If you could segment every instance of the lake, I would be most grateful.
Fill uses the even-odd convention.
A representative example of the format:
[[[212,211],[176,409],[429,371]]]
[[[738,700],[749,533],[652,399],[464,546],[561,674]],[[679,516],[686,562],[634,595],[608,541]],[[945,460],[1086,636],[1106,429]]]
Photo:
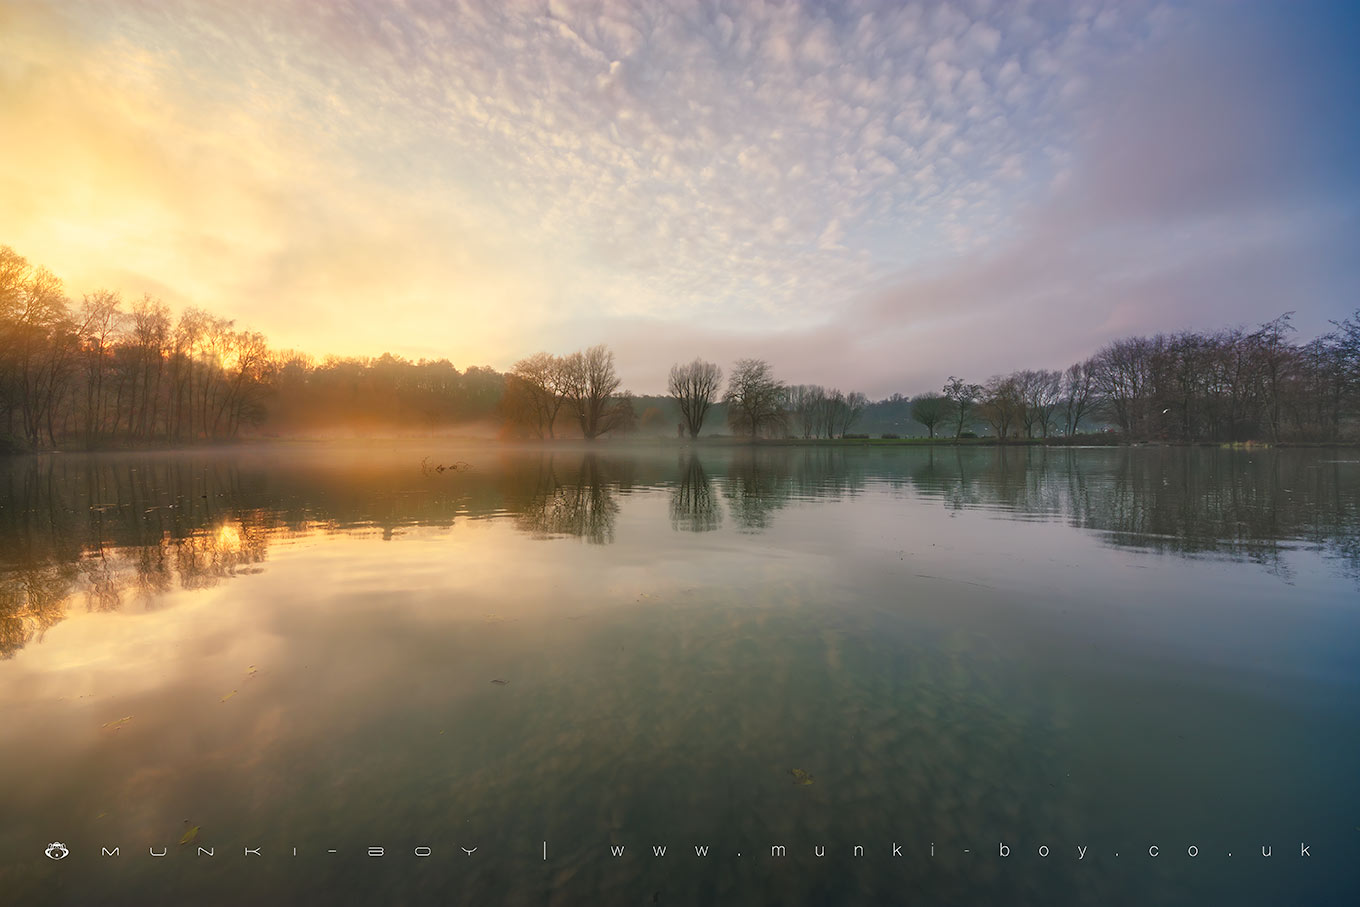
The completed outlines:
[[[0,461],[0,901],[7,903],[365,903],[404,904],[1353,903],[1360,886],[1360,455],[1354,450],[1089,449],[811,446],[484,446],[358,442],[274,445],[202,452],[33,456]]]

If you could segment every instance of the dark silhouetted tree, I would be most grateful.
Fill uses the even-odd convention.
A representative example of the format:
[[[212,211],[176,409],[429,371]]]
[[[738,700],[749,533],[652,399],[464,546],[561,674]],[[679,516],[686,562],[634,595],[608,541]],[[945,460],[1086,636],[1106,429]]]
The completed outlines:
[[[734,366],[724,400],[729,405],[728,418],[734,429],[752,439],[781,431],[785,423],[785,405],[787,397],[784,385],[773,377],[769,364],[763,360],[749,358],[739,360]]]
[[[920,394],[911,401],[911,417],[926,428],[930,438],[935,438],[936,426],[945,422],[952,414],[953,403],[950,399],[941,394],[934,393]]]
[[[668,393],[677,401],[685,428],[691,438],[697,438],[709,411],[717,399],[721,388],[722,370],[715,364],[698,358],[687,364],[676,364],[671,367],[668,382]]]

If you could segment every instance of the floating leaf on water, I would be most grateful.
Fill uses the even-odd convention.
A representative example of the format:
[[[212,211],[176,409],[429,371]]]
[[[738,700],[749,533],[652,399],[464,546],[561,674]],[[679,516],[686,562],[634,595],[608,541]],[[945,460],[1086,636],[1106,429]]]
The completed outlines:
[[[225,702],[231,698],[236,695],[237,691],[233,690],[221,698],[220,702]]]
[[[492,679],[490,682],[497,685],[508,685],[509,681],[501,679]]]
[[[112,728],[116,730],[124,724],[132,720],[134,716],[126,716],[120,719],[104,723],[101,727],[106,728]]]
[[[248,666],[248,668],[246,672],[247,676],[254,676],[257,672],[256,666],[252,664]]]
[[[805,771],[797,768],[792,768],[790,771],[794,779],[794,784],[799,785],[809,785],[813,784],[813,777]]]
[[[185,845],[193,841],[198,835],[200,830],[200,826],[194,825],[186,830],[179,842],[180,846]]]

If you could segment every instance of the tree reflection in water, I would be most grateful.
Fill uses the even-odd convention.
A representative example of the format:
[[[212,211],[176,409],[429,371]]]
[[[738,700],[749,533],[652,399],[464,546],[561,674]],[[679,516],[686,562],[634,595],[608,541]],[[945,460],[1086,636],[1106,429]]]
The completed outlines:
[[[710,532],[724,529],[724,508],[738,532],[765,532],[791,501],[828,503],[863,494],[884,494],[1023,520],[1059,520],[1099,536],[1108,545],[1157,552],[1248,561],[1285,575],[1287,551],[1304,545],[1336,561],[1339,571],[1360,580],[1360,463],[1353,451],[1310,450],[958,448],[713,447],[675,452],[667,448],[586,450],[486,448],[459,453],[475,467],[430,477],[420,473],[421,452],[399,449],[357,452],[318,447],[278,453],[238,451],[161,454],[23,457],[0,460],[0,657],[9,658],[81,605],[92,612],[154,606],[170,589],[204,589],[264,564],[271,541],[279,537],[336,531],[392,538],[402,526],[447,527],[464,518],[503,518],[537,539],[577,538],[598,546],[614,542],[623,501],[632,494],[667,494],[669,519],[675,531]]]
[[[722,523],[722,512],[712,482],[705,469],[701,458],[690,451],[681,456],[679,463],[679,476],[670,490],[670,514],[671,524],[674,529],[695,532],[718,530]]]
[[[537,463],[535,488],[515,517],[515,525],[535,538],[546,539],[565,537],[580,537],[592,545],[613,543],[619,505],[616,499],[622,479],[626,482],[629,473],[624,469],[612,466],[610,461],[592,452],[563,463],[561,458],[548,455]]]

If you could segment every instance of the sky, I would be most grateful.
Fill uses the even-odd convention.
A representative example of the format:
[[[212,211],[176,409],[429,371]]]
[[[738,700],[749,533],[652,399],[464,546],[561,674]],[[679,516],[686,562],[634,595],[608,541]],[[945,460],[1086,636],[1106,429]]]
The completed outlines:
[[[204,308],[266,334],[273,345],[323,356],[393,354],[504,368],[540,349],[561,354],[603,341],[614,349],[624,385],[638,393],[662,393],[671,362],[765,357],[789,383],[814,382],[881,396],[935,389],[954,373],[976,381],[1018,368],[1065,367],[1120,335],[1259,324],[1290,310],[1304,339],[1360,308],[1360,7],[1339,3],[961,0],[957,2],[436,2],[237,0],[230,2],[0,3],[0,242],[63,277],[72,299],[102,287]]]

